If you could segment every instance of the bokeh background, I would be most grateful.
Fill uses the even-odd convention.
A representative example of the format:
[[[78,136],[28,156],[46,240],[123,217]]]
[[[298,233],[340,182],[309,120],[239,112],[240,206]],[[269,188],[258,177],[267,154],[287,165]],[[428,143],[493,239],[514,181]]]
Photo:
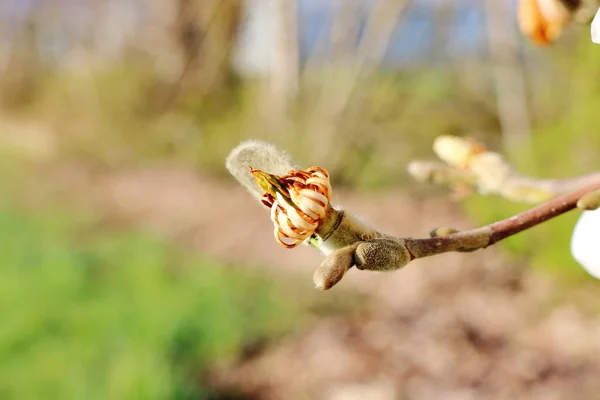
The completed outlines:
[[[498,246],[471,254],[448,254],[418,261],[390,275],[353,271],[331,292],[321,293],[312,288],[312,272],[322,257],[308,247],[287,251],[275,243],[267,211],[236,184],[224,168],[225,156],[242,139],[261,138],[288,149],[302,166],[320,165],[330,170],[335,199],[384,231],[404,236],[425,236],[435,226],[471,227],[504,218],[527,207],[492,197],[452,198],[443,190],[413,183],[405,171],[409,160],[433,157],[431,142],[440,134],[470,135],[501,152],[525,173],[541,177],[568,177],[600,169],[600,47],[591,44],[588,26],[571,26],[553,46],[536,48],[518,32],[514,0],[12,0],[0,2],[0,395],[1,399],[376,399],[536,399],[597,398],[600,388],[600,286],[570,258],[569,239],[578,215],[576,211],[512,238]]]

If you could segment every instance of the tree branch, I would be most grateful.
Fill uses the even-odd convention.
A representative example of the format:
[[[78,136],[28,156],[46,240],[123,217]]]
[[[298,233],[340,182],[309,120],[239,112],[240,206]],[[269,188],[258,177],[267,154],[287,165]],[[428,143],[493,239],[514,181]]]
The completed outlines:
[[[439,254],[451,251],[471,251],[487,247],[500,241],[565,213],[577,207],[578,201],[587,194],[592,193],[600,189],[600,174],[596,174],[596,180],[583,188],[561,196],[509,218],[475,229],[450,234],[445,236],[419,239],[405,239],[407,248],[416,258],[420,258]]]
[[[337,284],[348,270],[355,266],[360,270],[381,271],[390,271],[399,269],[416,259],[456,251],[466,252],[485,248],[504,239],[547,221],[575,208],[590,209],[600,206],[600,173],[573,180],[578,185],[585,185],[514,216],[476,229],[461,231],[450,229],[436,229],[430,238],[407,238],[391,236],[373,229],[347,211],[334,208],[329,203],[331,189],[327,172],[321,168],[315,167],[305,170],[289,170],[292,163],[285,153],[263,142],[251,141],[242,144],[232,151],[227,160],[227,167],[240,183],[270,208],[276,236],[294,237],[298,239],[290,248],[301,242],[311,244],[325,254],[325,258],[312,276],[317,287],[326,290]],[[274,171],[289,171],[286,175],[276,175],[255,169],[251,173],[248,167],[249,163]],[[481,151],[471,154],[471,148],[467,148],[458,161],[487,154]],[[492,164],[474,163],[491,167],[486,172],[493,176],[493,168],[504,166],[495,158]],[[443,177],[458,177],[464,184],[465,174],[447,174]],[[503,181],[513,173],[501,175]],[[454,158],[460,151],[450,152]]]

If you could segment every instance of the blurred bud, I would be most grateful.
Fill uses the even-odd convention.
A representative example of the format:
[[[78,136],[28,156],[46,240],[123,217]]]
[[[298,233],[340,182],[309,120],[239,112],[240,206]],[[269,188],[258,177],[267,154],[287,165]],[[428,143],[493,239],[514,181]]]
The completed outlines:
[[[600,189],[587,194],[581,197],[577,203],[577,207],[583,210],[595,210],[600,208]]]
[[[511,168],[500,154],[493,152],[486,152],[473,158],[469,165],[470,170],[477,176],[478,180],[479,191],[484,194],[500,192],[505,184],[511,172]]]
[[[475,176],[468,171],[449,166],[435,161],[413,161],[408,164],[407,169],[408,173],[415,179],[420,182],[426,182],[430,183],[454,186],[463,185],[471,186],[476,183]]]
[[[459,168],[467,168],[473,156],[486,151],[485,147],[473,139],[454,136],[440,136],[435,139],[433,146],[433,150],[440,159],[450,165]]]
[[[558,39],[563,29],[572,19],[577,3],[573,1],[573,5],[570,9],[565,2],[561,0],[520,0],[518,10],[518,21],[521,31],[535,43],[539,45],[546,45]]]
[[[454,228],[448,227],[439,227],[430,231],[430,236],[433,237],[442,237],[446,236],[460,232],[459,230]]]
[[[571,240],[571,252],[574,259],[591,275],[600,280],[600,209],[593,211],[584,211],[575,226]]]
[[[313,275],[313,280],[317,289],[328,290],[340,281],[344,275],[354,264],[354,255],[359,243],[354,243],[356,244],[334,251],[326,257],[315,271]]]
[[[325,216],[331,197],[332,191],[327,171],[319,167],[312,167],[306,170],[294,170],[283,176],[275,175],[251,168],[251,172],[257,183],[265,192],[262,199],[262,203],[271,209],[271,219],[275,225],[274,234],[276,241],[287,248],[293,248],[311,237]]]
[[[591,34],[592,42],[598,44],[600,44],[600,8],[599,8],[595,15],[595,16],[591,24]]]

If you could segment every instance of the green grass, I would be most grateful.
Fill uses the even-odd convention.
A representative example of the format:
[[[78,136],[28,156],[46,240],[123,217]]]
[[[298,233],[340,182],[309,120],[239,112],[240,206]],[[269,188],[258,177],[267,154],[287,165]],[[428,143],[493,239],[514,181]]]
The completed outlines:
[[[60,212],[27,213],[4,203],[0,211],[0,399],[198,399],[209,398],[210,392],[201,379],[203,371],[214,361],[225,362],[240,353],[244,346],[264,337],[280,334],[292,326],[297,310],[267,278],[240,271],[206,259],[191,257],[137,231],[101,232],[90,229],[91,220]]]

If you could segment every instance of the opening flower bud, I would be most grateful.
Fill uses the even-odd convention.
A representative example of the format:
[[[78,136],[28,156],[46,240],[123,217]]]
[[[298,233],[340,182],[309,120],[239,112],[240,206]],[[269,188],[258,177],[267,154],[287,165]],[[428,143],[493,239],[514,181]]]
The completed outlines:
[[[287,175],[279,176],[251,168],[251,172],[257,183],[265,192],[262,199],[262,203],[271,210],[271,219],[274,224],[274,235],[277,242],[287,248],[294,248],[315,234],[315,231],[325,216],[331,197],[332,191],[328,174],[325,169],[318,167],[312,167],[306,170],[292,170]]]
[[[565,26],[571,21],[573,14],[579,3],[578,1],[544,0],[520,0],[518,10],[518,22],[521,30],[534,43],[540,45],[547,45],[557,40]]]
[[[443,135],[435,139],[433,146],[433,150],[440,159],[449,165],[458,168],[468,168],[470,162],[475,155],[485,152],[487,149],[473,138]]]

